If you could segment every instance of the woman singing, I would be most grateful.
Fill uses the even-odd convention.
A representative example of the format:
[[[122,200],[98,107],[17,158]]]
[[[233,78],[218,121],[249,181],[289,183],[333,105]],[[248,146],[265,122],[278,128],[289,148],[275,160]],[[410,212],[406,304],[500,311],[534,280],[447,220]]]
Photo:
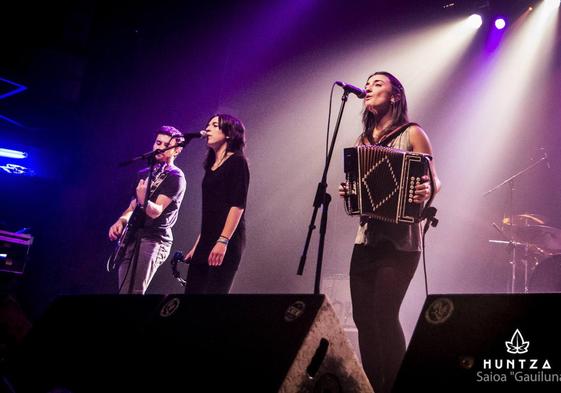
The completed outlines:
[[[414,275],[421,253],[421,224],[393,224],[362,217],[351,258],[350,277],[351,295],[354,320],[358,329],[360,351],[364,369],[376,393],[390,391],[405,353],[405,339],[399,319],[399,310],[408,287]],[[409,123],[407,116],[407,103],[403,86],[392,74],[385,72],[377,72],[369,76],[365,87],[367,95],[364,99],[363,124],[363,131],[356,144],[379,144],[407,151],[424,153],[432,155],[432,148],[427,134],[416,123]],[[431,161],[435,182],[435,190],[431,189],[428,176],[423,177],[423,181],[416,188],[413,200],[417,203],[421,203],[429,199],[432,192],[437,193],[440,188],[440,183]],[[344,196],[347,190],[342,184],[339,190],[340,195]]]
[[[202,216],[201,231],[194,245],[184,258],[190,262],[187,276],[186,294],[227,294],[230,290],[245,246],[245,223],[244,216],[250,176],[247,162],[243,151],[245,144],[245,129],[240,120],[228,114],[217,114],[211,118],[206,127],[208,152],[204,165],[205,173],[202,184]]]

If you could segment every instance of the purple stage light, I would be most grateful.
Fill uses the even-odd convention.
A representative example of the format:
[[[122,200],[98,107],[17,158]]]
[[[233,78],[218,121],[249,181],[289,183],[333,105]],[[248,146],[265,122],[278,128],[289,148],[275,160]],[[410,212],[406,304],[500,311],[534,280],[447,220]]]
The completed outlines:
[[[502,30],[506,25],[506,22],[504,18],[497,18],[495,21],[495,26],[498,30]]]

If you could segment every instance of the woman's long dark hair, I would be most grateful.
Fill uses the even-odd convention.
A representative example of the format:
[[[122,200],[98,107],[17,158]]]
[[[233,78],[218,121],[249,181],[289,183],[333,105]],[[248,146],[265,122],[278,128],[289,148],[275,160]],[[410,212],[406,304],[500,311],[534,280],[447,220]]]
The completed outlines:
[[[227,138],[227,145],[226,152],[231,152],[239,154],[243,156],[244,155],[245,139],[245,127],[241,121],[233,116],[226,114],[215,114],[209,118],[209,122],[213,117],[218,117],[218,126]],[[203,167],[207,170],[211,168],[215,161],[215,153],[213,149],[209,148]]]
[[[389,80],[392,87],[392,96],[400,98],[391,104],[392,117],[392,121],[388,127],[386,127],[386,131],[390,132],[408,122],[407,107],[407,102],[404,89],[400,81],[393,75],[388,72],[380,71],[372,74],[366,79],[368,80],[375,75],[385,75]],[[374,128],[378,124],[379,118],[365,107],[362,114],[363,132],[360,137],[360,141],[368,140],[370,144],[375,144],[373,133]]]

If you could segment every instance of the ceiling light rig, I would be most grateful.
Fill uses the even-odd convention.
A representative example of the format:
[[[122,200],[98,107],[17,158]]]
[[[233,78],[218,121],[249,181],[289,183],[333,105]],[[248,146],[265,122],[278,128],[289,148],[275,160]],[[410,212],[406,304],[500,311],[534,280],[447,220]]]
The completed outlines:
[[[493,27],[498,30],[502,30],[508,27],[509,21],[517,18],[525,12],[531,12],[538,6],[542,5],[549,10],[556,10],[560,8],[561,4],[561,0],[444,0],[440,6],[445,12],[460,16],[463,15],[468,19],[468,25],[475,29],[485,25],[491,28]],[[481,24],[479,24],[479,18],[481,18]]]

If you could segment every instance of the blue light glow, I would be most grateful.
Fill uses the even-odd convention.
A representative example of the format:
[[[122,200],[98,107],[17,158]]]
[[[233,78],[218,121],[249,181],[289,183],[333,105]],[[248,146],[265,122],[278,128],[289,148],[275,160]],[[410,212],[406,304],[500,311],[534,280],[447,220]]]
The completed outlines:
[[[0,165],[0,170],[2,170],[7,173],[11,175],[35,176],[35,171],[27,167],[15,164],[13,164],[9,163],[4,165]]]
[[[0,157],[13,158],[18,159],[22,159],[27,158],[28,154],[27,152],[3,148],[0,148]]]
[[[27,87],[17,83],[0,77],[0,81],[6,83],[15,87],[16,88],[4,94],[0,95],[0,99],[3,99],[16,94],[20,93],[25,90],[27,89]]]
[[[21,93],[27,89],[27,87],[17,83],[0,77],[0,82],[3,82],[15,87],[14,89],[9,91],[6,93],[0,95],[0,100],[4,99],[10,96]],[[23,125],[16,121],[5,116],[0,115],[0,119],[4,120],[10,123],[18,126],[23,127]]]

